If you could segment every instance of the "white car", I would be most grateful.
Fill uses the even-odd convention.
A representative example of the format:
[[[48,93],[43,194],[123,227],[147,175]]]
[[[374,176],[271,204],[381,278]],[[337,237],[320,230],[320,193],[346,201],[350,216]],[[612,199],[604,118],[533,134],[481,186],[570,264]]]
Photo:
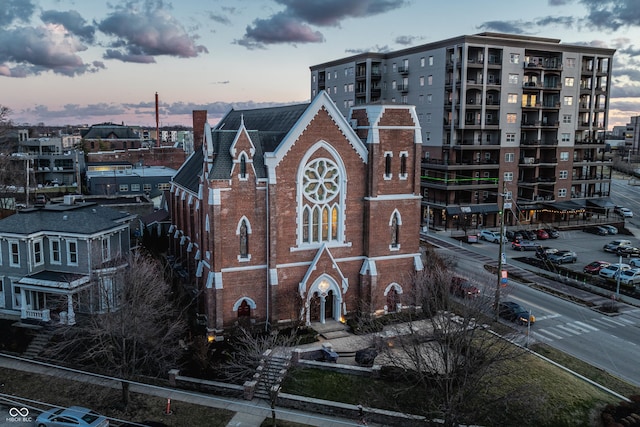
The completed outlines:
[[[629,260],[628,259],[628,264],[632,266],[630,267],[636,268],[640,268],[640,258],[633,258]]]
[[[481,230],[480,233],[480,239],[489,242],[495,243],[499,243],[500,239],[500,233],[498,232],[487,230]]]
[[[626,218],[631,218],[633,217],[633,213],[629,208],[623,207],[617,207],[613,210],[617,213],[622,216]]]
[[[599,271],[599,276],[606,279],[611,279],[616,278],[620,271],[625,271],[631,269],[631,265],[623,263],[622,264],[618,263],[615,263],[605,267]]]
[[[633,268],[621,272],[620,277],[620,283],[626,285],[631,285],[640,284],[640,268]]]

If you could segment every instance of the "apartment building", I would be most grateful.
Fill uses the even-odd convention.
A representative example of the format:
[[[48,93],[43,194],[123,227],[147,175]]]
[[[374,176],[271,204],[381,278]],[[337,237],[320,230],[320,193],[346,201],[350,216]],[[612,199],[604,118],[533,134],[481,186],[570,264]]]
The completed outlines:
[[[414,104],[421,129],[423,145],[421,180],[423,222],[438,227],[461,228],[497,225],[502,196],[509,202],[505,215],[507,223],[538,223],[571,218],[593,211],[603,211],[609,207],[610,170],[603,154],[614,49],[563,44],[558,39],[480,32],[388,53],[365,53],[311,66],[311,97],[325,90],[347,118],[352,107],[379,103]]]

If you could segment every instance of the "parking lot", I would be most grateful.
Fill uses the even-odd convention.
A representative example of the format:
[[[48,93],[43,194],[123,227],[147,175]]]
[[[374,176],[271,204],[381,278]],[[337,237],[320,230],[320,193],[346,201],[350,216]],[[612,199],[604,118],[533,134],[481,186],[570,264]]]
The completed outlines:
[[[603,247],[604,245],[616,239],[623,239],[630,240],[635,247],[640,247],[640,240],[633,235],[625,234],[622,229],[618,234],[602,236],[585,232],[580,230],[572,230],[570,231],[561,231],[558,239],[535,240],[535,243],[543,247],[554,248],[560,250],[568,250],[576,252],[577,256],[577,262],[564,264],[562,266],[569,270],[582,272],[584,266],[594,261],[605,261],[611,263],[619,263],[620,257],[614,253],[604,252]],[[524,257],[535,257],[535,251],[526,251],[522,252],[511,247],[511,242],[505,241],[504,250],[507,260]],[[481,245],[495,245],[495,243],[482,242]],[[629,257],[623,257],[622,262],[628,261]]]

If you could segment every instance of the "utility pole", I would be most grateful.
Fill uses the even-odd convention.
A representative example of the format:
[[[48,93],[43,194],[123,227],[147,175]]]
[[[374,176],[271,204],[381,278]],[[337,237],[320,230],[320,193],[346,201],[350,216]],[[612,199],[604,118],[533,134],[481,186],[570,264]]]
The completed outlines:
[[[498,194],[501,198],[499,210],[500,235],[499,244],[499,250],[497,272],[497,280],[495,294],[495,320],[498,321],[499,315],[499,311],[500,295],[502,283],[503,254],[504,246],[504,210],[506,205],[505,200],[507,196],[506,187],[504,183],[503,192]]]

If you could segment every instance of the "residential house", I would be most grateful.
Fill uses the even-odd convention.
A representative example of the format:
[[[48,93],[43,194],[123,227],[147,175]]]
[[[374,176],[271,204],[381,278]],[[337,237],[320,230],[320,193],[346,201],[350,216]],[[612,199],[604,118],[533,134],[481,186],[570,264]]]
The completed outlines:
[[[4,317],[75,324],[77,313],[100,313],[117,306],[118,272],[127,266],[125,259],[131,247],[129,224],[134,219],[132,215],[92,203],[76,202],[72,196],[65,196],[65,202],[60,204],[48,204],[40,208],[24,209],[0,221],[0,314]]]

